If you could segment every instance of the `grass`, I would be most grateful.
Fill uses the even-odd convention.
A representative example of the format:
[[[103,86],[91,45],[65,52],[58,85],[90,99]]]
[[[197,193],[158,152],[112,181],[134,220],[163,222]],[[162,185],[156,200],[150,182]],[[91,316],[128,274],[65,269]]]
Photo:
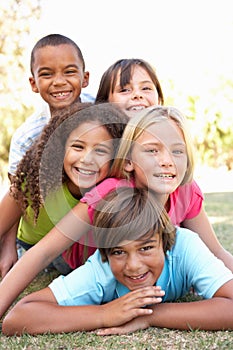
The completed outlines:
[[[233,349],[233,332],[221,331],[214,332],[198,331],[189,331],[191,332],[163,329],[152,328],[145,330],[136,332],[132,334],[117,336],[99,337],[93,332],[79,332],[55,335],[50,334],[35,336],[24,335],[20,337],[6,337],[0,334],[0,350],[4,349],[11,350],[35,350],[39,349],[44,350],[103,350],[116,350],[137,350],[141,349],[145,350],[162,349],[172,350],[179,349],[202,349],[215,350],[213,349],[229,350]],[[217,235],[223,246],[233,254],[233,241],[232,237],[233,227],[233,192],[228,193],[211,193],[205,195],[205,207]],[[26,294],[46,286],[56,275],[55,271],[52,273],[41,273],[36,278],[20,297],[24,294]]]

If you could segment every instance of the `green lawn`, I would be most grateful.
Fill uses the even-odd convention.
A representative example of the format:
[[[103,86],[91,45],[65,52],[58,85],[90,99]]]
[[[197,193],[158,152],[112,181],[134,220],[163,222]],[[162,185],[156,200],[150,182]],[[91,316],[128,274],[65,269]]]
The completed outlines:
[[[96,336],[94,332],[85,333],[81,332],[55,335],[31,336],[25,335],[21,337],[10,337],[0,336],[0,349],[25,350],[43,349],[60,350],[99,350],[104,349],[131,350],[142,349],[146,350],[157,349],[165,349],[169,350],[182,349],[206,349],[210,350],[215,349],[228,350],[233,349],[233,332],[210,332],[198,331],[190,332],[151,328],[150,329],[123,336],[114,336],[102,337]],[[205,206],[216,233],[223,246],[233,254],[233,193],[213,193],[205,195]],[[54,273],[49,274],[41,273],[27,289],[24,293],[27,293],[47,285],[55,275]]]

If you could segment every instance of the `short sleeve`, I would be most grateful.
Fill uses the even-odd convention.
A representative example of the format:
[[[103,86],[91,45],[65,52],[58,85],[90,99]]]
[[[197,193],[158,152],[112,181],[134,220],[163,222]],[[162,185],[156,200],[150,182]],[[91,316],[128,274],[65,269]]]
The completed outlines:
[[[65,276],[60,276],[53,281],[49,286],[55,297],[59,305],[70,306],[75,305],[97,305],[111,301],[115,298],[116,282],[115,278],[112,273],[108,263],[103,263],[98,249],[86,262],[86,263]]]
[[[95,208],[99,201],[105,197],[108,193],[121,187],[134,187],[134,186],[133,182],[123,179],[112,178],[108,178],[102,182],[92,189],[91,191],[87,192],[84,196],[80,201],[80,202],[87,203],[88,205],[88,210],[89,216],[91,220],[91,224],[93,221],[93,216]]]
[[[170,196],[170,204],[169,215],[173,224],[178,226],[187,219],[191,219],[195,217],[200,213],[203,203],[204,197],[202,192],[200,188],[196,182],[192,181],[193,182],[178,187]]]

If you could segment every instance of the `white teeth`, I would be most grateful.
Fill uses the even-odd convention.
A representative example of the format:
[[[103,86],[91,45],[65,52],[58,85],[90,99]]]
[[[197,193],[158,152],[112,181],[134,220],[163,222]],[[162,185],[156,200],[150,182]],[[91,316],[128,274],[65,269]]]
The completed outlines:
[[[174,176],[173,175],[165,174],[161,174],[157,175],[157,177],[164,178],[173,178]]]
[[[88,175],[93,175],[97,172],[93,171],[90,171],[82,169],[79,168],[78,171],[83,174]]]
[[[57,97],[61,96],[65,96],[69,93],[65,92],[62,92],[53,94],[55,97],[59,96]]]
[[[142,275],[135,277],[131,277],[133,276],[129,277],[134,280],[136,280],[141,278],[145,275],[143,274]]]
[[[140,110],[145,109],[145,106],[134,106],[129,109],[131,110]]]

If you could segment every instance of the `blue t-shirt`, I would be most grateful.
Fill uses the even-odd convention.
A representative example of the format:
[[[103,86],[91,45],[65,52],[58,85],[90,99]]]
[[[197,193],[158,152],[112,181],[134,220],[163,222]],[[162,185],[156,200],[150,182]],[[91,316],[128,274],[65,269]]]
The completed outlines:
[[[216,258],[209,250],[196,233],[184,228],[177,228],[176,241],[174,246],[165,256],[164,267],[156,285],[160,286],[166,292],[162,302],[169,301],[174,301],[188,293],[191,287],[194,287],[195,291],[205,299],[210,299],[222,285],[233,278],[232,272],[224,265],[222,261]],[[103,263],[98,249],[87,261],[84,265],[78,268],[66,276],[61,276],[54,280],[49,286],[59,304],[68,306],[75,305],[97,305],[111,301],[129,292],[127,288],[116,280],[111,270],[108,262]]]

